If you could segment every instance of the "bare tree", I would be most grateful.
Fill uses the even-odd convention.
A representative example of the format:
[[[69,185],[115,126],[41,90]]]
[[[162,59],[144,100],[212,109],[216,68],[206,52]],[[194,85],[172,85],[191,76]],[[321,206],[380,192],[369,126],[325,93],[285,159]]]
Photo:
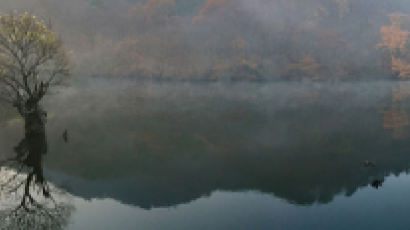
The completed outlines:
[[[15,106],[23,117],[29,112],[37,108],[38,104],[52,85],[60,84],[70,73],[68,58],[62,46],[62,42],[53,31],[50,26],[35,16],[26,12],[22,14],[16,15],[12,14],[0,16],[0,83],[1,87],[0,95],[2,99],[7,101]]]

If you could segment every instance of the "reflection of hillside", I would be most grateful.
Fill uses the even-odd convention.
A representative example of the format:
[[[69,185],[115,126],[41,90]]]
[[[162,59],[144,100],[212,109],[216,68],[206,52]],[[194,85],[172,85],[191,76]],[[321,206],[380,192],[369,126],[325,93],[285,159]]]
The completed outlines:
[[[395,109],[388,109],[390,110],[385,110],[381,112],[384,114],[384,118],[383,127],[386,129],[392,129],[400,127],[406,126],[409,124],[408,120],[408,116],[406,112]]]
[[[64,183],[75,194],[86,198],[107,197],[145,208],[156,206],[171,206],[193,200],[217,190],[239,191],[254,190],[272,194],[297,204],[327,203],[337,194],[352,194],[360,187],[369,185],[374,179],[405,171],[409,157],[407,153],[408,145],[405,141],[396,140],[380,124],[380,108],[367,100],[365,106],[352,105],[354,91],[340,90],[341,94],[330,91],[312,92],[316,99],[305,103],[301,100],[294,101],[289,94],[290,105],[284,105],[270,98],[261,103],[257,96],[238,99],[225,96],[199,96],[201,91],[189,96],[173,96],[157,98],[149,90],[150,96],[125,96],[113,107],[110,101],[93,107],[83,102],[77,111],[73,105],[67,106],[71,112],[64,113],[67,117],[60,120],[50,120],[50,147],[53,151],[47,161],[48,168],[67,176],[54,176],[52,181]],[[70,143],[63,146],[60,131],[69,126]],[[375,162],[376,168],[366,169],[361,165],[367,159]],[[392,111],[392,119],[403,125],[403,118],[396,119]],[[387,98],[391,91],[386,91]],[[404,131],[409,126],[403,126]]]
[[[409,125],[408,115],[405,111],[392,108],[393,109],[384,110],[382,111],[383,115],[383,128],[386,129],[390,129],[394,131],[394,136],[399,137],[401,137],[405,135],[403,128],[404,127]]]
[[[406,102],[410,94],[408,90],[410,86],[407,82],[399,82],[397,86],[392,87],[392,99],[388,109],[380,110],[383,115],[383,128],[387,130],[393,130],[393,134],[394,138],[403,138],[407,137],[407,132],[406,128],[409,124],[408,114],[406,110]]]
[[[305,108],[306,115],[301,115],[300,110],[284,111],[274,116],[273,120],[278,120],[272,126],[260,127],[256,119],[241,128],[238,124],[223,125],[219,127],[211,126],[208,131],[205,126],[196,126],[180,133],[171,131],[175,128],[166,126],[151,128],[147,127],[145,132],[151,132],[151,139],[144,139],[136,144],[135,150],[126,149],[131,143],[120,140],[127,138],[124,134],[124,129],[111,130],[111,140],[118,148],[116,152],[108,145],[102,144],[96,151],[96,139],[89,138],[90,143],[77,152],[64,152],[74,158],[62,163],[57,158],[50,162],[52,167],[68,174],[88,179],[92,182],[71,185],[73,192],[89,198],[109,196],[123,202],[145,207],[174,205],[190,201],[217,190],[256,190],[273,194],[299,204],[310,204],[316,202],[329,202],[336,194],[343,193],[352,194],[358,187],[367,185],[373,177],[384,176],[391,172],[400,172],[406,169],[406,157],[400,148],[395,153],[398,158],[391,159],[388,153],[392,147],[389,142],[390,138],[379,129],[372,127],[379,127],[375,116],[364,124],[361,122],[349,123],[355,116],[342,118],[334,111],[321,108]],[[361,162],[367,159],[371,159],[377,162],[377,169],[367,170],[361,167]],[[326,119],[319,119],[322,112],[326,112],[330,118]],[[282,133],[294,140],[279,140]],[[288,130],[287,135],[279,125],[282,121]],[[200,136],[191,134],[193,130],[199,130]],[[357,115],[364,116],[371,115],[362,111]],[[186,128],[192,124],[181,123]],[[247,128],[247,135],[240,132]],[[138,133],[135,141],[140,140]],[[76,186],[86,186],[81,189]],[[211,120],[204,120],[205,124]],[[276,128],[278,132],[271,132]],[[101,139],[108,140],[108,136]]]
[[[406,82],[399,82],[399,84],[397,87],[393,87],[392,96],[393,97],[392,101],[393,103],[397,102],[401,102],[402,101],[410,98],[410,84]]]

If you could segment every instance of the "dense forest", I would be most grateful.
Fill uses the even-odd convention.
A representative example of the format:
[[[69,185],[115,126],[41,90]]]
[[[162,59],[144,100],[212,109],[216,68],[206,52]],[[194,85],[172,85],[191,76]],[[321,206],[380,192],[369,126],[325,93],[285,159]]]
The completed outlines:
[[[29,4],[31,12],[49,20],[64,39],[66,48],[75,64],[76,75],[91,76],[176,79],[237,80],[302,80],[404,78],[410,76],[409,38],[410,22],[410,6],[403,0],[377,1],[359,0],[150,0],[72,0],[68,1],[50,0],[34,0],[29,2],[22,0],[3,0],[0,4],[0,9],[3,13],[26,11]]]

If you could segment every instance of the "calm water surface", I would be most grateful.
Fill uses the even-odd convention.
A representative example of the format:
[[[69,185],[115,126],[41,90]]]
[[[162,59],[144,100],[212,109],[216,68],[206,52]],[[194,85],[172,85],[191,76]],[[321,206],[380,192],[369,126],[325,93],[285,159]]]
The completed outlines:
[[[53,229],[210,229],[407,229],[410,222],[407,213],[410,207],[410,178],[407,174],[410,164],[410,131],[408,115],[410,111],[410,82],[316,83],[240,83],[228,86],[221,83],[194,84],[182,83],[145,83],[101,80],[77,82],[49,97],[43,104],[47,114],[47,139],[32,145],[42,149],[41,166],[54,200],[61,207],[58,211],[37,215],[51,221],[43,223]],[[4,159],[18,151],[25,136],[23,121],[6,107],[1,110],[0,149]],[[18,205],[20,196],[3,189],[0,218],[9,215],[14,206]],[[0,173],[0,182],[6,183],[12,174],[20,169],[16,166],[6,165]],[[0,229],[13,226],[13,222],[5,217],[9,222],[0,223]],[[25,175],[23,170],[18,176],[24,179]]]

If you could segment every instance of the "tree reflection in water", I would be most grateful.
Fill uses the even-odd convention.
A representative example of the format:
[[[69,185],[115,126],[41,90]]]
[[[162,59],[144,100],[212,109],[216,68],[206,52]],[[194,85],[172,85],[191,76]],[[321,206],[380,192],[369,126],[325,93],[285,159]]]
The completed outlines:
[[[45,128],[46,113],[42,109],[37,105],[24,115],[25,125],[25,136],[14,149],[16,155],[2,162],[2,168],[0,174],[1,203],[0,218],[0,229],[61,229],[67,224],[73,208],[69,203],[67,195],[62,191],[47,182],[44,175],[42,162],[44,156],[47,152],[47,142]]]

